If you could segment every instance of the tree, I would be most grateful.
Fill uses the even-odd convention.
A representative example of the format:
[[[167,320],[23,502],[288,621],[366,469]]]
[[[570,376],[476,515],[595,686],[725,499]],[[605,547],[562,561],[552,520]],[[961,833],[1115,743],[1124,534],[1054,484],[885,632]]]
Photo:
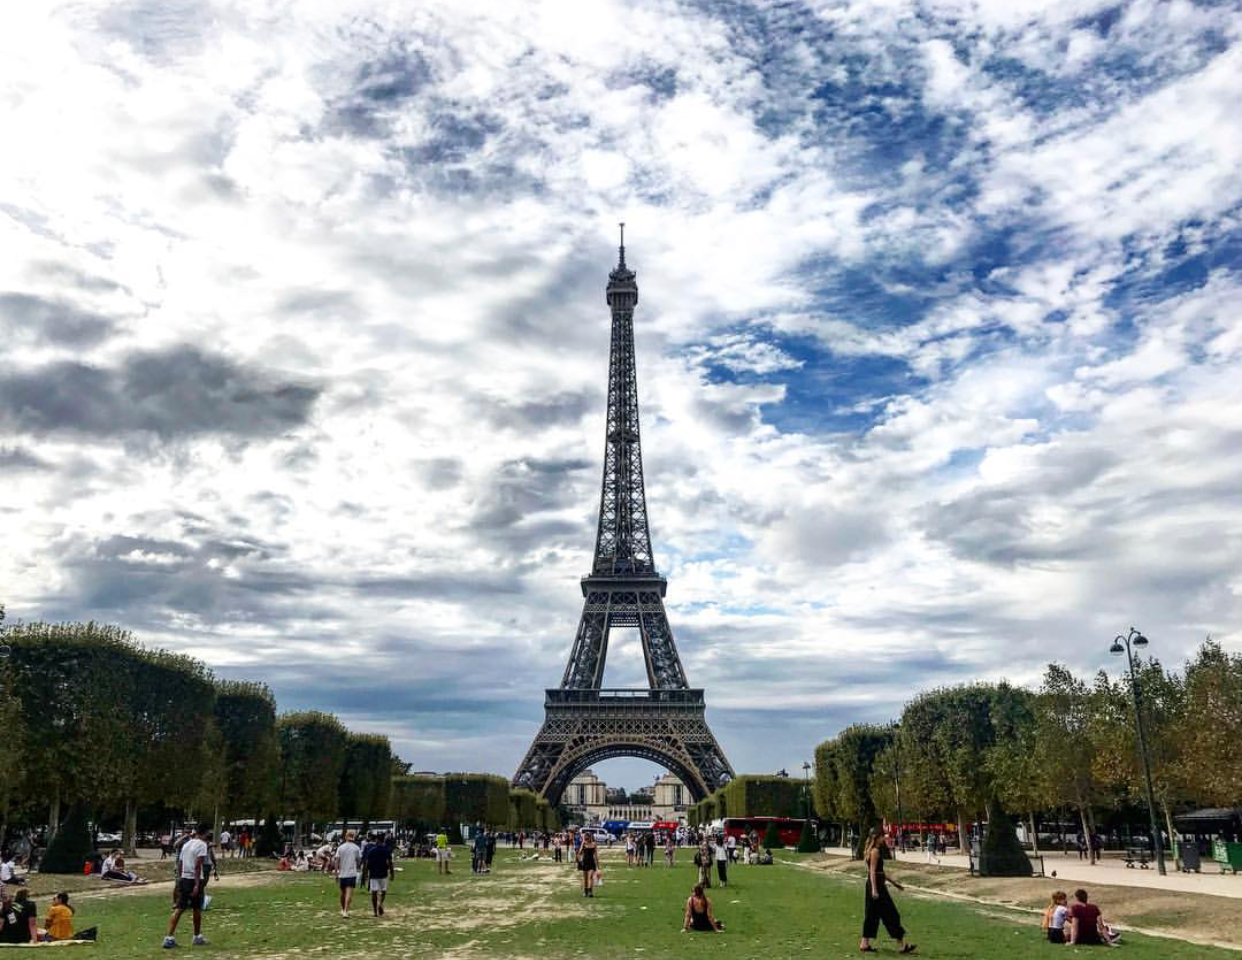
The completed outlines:
[[[276,704],[270,689],[264,684],[245,681],[217,680],[214,714],[215,724],[223,741],[223,762],[224,792],[222,804],[230,819],[245,817],[257,820],[264,811],[269,811],[275,802],[280,768],[280,755],[276,724]]]
[[[832,764],[833,770],[830,779],[836,786],[834,809],[845,823],[853,824],[857,829],[854,858],[861,858],[863,839],[878,818],[871,790],[872,772],[877,755],[893,741],[892,728],[872,725],[859,724],[845,728],[836,737],[822,745],[822,751],[817,751],[817,760],[822,754],[824,762]]]
[[[902,788],[904,805],[918,812],[920,821],[926,821],[946,819],[956,813],[947,770],[940,755],[940,742],[936,733],[945,720],[943,699],[938,691],[928,691],[917,696],[904,707],[898,733],[902,763]],[[965,838],[958,835],[964,849]]]
[[[335,716],[315,711],[281,714],[277,725],[281,757],[281,802],[285,811],[293,816],[299,831],[304,823],[333,820],[337,814],[339,785],[346,759],[347,731]]]
[[[1091,697],[1086,685],[1062,665],[1049,664],[1035,704],[1036,748],[1039,768],[1049,799],[1071,806],[1078,812],[1084,836],[1090,838],[1095,823],[1091,807],[1099,801],[1100,787],[1094,772],[1095,747],[1091,734]],[[1094,864],[1094,848],[1090,861]]]
[[[1035,697],[1030,691],[1002,685],[991,706],[991,721],[995,738],[985,753],[983,763],[992,784],[995,797],[1005,809],[1022,812],[1027,815],[1033,850],[1038,854],[1036,812],[1047,806],[1048,792],[1039,768],[1035,706]]]
[[[389,740],[385,735],[347,733],[344,768],[340,784],[340,809],[345,817],[362,820],[366,829],[371,820],[383,819],[390,806],[393,771],[393,756]]]
[[[103,797],[119,798],[123,786],[121,774],[129,762],[132,745],[129,714],[124,707],[133,692],[131,666],[136,653],[128,631],[91,622],[58,624],[28,623],[6,629],[5,642],[11,647],[10,666],[12,684],[27,722],[21,742],[26,789],[32,794],[49,801],[49,832],[56,833],[62,803]]]
[[[776,821],[770,821],[767,827],[763,841],[763,846],[769,850],[778,849],[783,849],[784,843],[780,834],[778,825]]]
[[[129,673],[127,699],[112,706],[125,715],[125,749],[115,768],[117,791],[125,809],[123,839],[125,849],[133,854],[138,806],[155,801],[183,808],[195,801],[203,781],[186,775],[188,770],[199,771],[214,765],[208,751],[211,746],[220,747],[219,739],[210,745],[205,736],[213,714],[215,691],[213,681],[204,664],[190,657],[161,650],[144,650],[134,647],[124,665]]]
[[[26,736],[20,702],[7,665],[9,651],[7,645],[1,653],[6,654],[0,661],[0,729],[5,733],[0,739],[0,770],[6,771],[6,775],[0,777],[0,845],[5,841],[9,808],[17,793],[23,769],[22,758],[22,745]],[[0,603],[0,645],[6,644],[3,625],[5,614],[4,605]]]
[[[1209,637],[1185,668],[1185,710],[1181,730],[1184,738],[1178,764],[1184,782],[1192,784],[1200,802],[1206,805],[1235,806],[1242,798],[1242,751],[1237,747],[1242,741],[1242,655],[1226,653],[1219,644]]]

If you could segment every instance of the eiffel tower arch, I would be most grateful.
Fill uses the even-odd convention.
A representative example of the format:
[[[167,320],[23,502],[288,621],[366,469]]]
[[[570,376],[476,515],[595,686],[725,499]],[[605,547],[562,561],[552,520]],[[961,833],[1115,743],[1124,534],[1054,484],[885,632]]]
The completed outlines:
[[[733,777],[733,771],[706,722],[704,690],[689,687],[663,604],[668,581],[656,571],[648,525],[642,462],[632,313],[639,299],[635,273],[626,266],[623,225],[618,265],[610,274],[605,296],[612,316],[605,451],[597,537],[591,573],[582,579],[583,611],[560,688],[546,690],[545,721],[512,780],[514,785],[536,791],[555,804],[572,778],[591,764],[615,757],[640,757],[664,766],[681,779],[697,802]],[[629,690],[601,688],[612,627],[638,629],[648,681],[647,688]]]

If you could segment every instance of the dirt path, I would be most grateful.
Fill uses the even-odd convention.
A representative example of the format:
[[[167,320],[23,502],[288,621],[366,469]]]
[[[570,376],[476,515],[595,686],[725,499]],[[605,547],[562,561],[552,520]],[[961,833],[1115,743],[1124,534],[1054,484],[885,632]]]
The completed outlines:
[[[1177,892],[1150,888],[1090,883],[1091,901],[1101,904],[1107,919],[1119,928],[1153,936],[1242,951],[1242,926],[1239,921],[1240,910],[1236,899],[1205,894]],[[926,897],[944,897],[1039,915],[1047,905],[1052,891],[1059,889],[1071,892],[1079,883],[1062,879],[991,878],[973,877],[965,870],[905,862],[892,864],[891,871],[913,893]],[[812,861],[784,862],[837,876],[861,879],[865,872],[862,863],[829,856]]]
[[[158,891],[170,891],[174,881],[170,879],[134,885],[114,884],[109,886],[78,891],[72,894],[73,900],[96,899]],[[283,872],[275,870],[264,870],[230,875],[225,873],[217,880],[212,880],[208,885],[209,890],[221,888],[237,888],[257,886],[269,883],[281,876]]]

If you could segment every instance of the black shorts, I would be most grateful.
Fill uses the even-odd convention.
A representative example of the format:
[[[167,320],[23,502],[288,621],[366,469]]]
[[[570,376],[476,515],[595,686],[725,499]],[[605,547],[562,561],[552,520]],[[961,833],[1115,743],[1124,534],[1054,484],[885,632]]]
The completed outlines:
[[[350,888],[355,888],[357,884],[357,876],[352,876],[350,877],[342,877],[338,878],[338,882],[341,889]]]
[[[194,892],[197,881],[192,879],[180,878],[177,883],[177,909],[189,909],[202,910],[206,886],[205,882],[197,883],[198,887],[197,896]]]

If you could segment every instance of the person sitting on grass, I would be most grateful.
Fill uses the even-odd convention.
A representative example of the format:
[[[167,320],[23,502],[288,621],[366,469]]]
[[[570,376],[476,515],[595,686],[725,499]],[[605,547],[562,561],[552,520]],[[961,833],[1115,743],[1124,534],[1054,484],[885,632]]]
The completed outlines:
[[[1067,894],[1063,891],[1057,891],[1052,894],[1050,903],[1044,913],[1042,921],[1042,928],[1046,933],[1049,942],[1057,944],[1066,944],[1065,926],[1069,911],[1067,904]]]
[[[0,885],[22,886],[26,885],[26,879],[18,875],[18,861],[12,853],[6,853],[0,856]]]
[[[1119,937],[1115,935],[1104,921],[1098,907],[1090,903],[1087,892],[1080,888],[1073,893],[1077,902],[1070,906],[1068,914],[1071,925],[1069,943],[1075,945],[1111,945],[1119,942]]]
[[[26,889],[19,889],[15,893],[9,890],[7,886],[0,886],[0,944],[25,944],[38,942],[37,921],[37,910]]]
[[[45,919],[46,932],[42,939],[46,942],[52,942],[70,940],[96,940],[97,929],[93,927],[75,934],[73,923],[74,909],[69,903],[69,895],[64,892],[56,894]]]
[[[105,863],[101,879],[132,885],[140,885],[147,884],[147,880],[126,869],[124,857],[117,851]]]
[[[683,927],[684,931],[719,932],[724,930],[724,925],[714,918],[711,900],[706,897],[702,885],[696,885],[686,903]]]

